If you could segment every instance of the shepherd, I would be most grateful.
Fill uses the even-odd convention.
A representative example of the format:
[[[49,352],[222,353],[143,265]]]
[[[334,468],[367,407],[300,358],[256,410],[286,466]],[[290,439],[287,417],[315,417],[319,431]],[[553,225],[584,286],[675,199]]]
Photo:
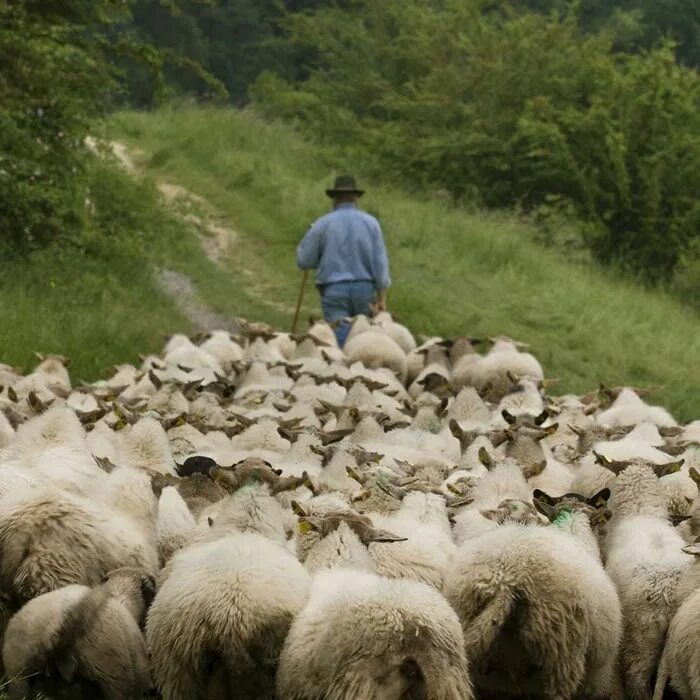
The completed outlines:
[[[335,332],[340,347],[344,347],[350,328],[349,319],[360,314],[369,316],[387,309],[386,293],[390,285],[388,258],[381,227],[376,218],[358,208],[358,200],[365,192],[357,186],[354,176],[344,175],[336,178],[334,186],[326,190],[326,194],[332,201],[332,211],[314,222],[297,249],[297,263],[301,270],[317,269],[316,284],[321,296],[321,304],[325,320],[335,325]]]

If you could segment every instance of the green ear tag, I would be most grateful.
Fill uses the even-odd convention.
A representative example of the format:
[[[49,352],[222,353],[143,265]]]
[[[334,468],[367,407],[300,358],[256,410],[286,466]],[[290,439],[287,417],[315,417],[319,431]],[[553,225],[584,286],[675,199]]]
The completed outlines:
[[[563,509],[552,523],[555,527],[562,528],[568,527],[571,522],[573,514],[573,511],[569,509]]]

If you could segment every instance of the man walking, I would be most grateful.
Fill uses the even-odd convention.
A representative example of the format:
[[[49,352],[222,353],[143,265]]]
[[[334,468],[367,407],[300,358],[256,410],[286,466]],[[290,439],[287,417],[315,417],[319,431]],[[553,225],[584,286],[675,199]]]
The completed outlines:
[[[321,303],[325,320],[329,322],[339,322],[336,328],[336,335],[339,345],[343,347],[351,326],[344,319],[361,314],[370,315],[372,311],[386,310],[386,292],[390,285],[388,261],[381,228],[377,219],[358,208],[357,201],[365,192],[357,187],[355,178],[346,175],[337,178],[333,187],[325,191],[334,203],[332,211],[314,222],[297,249],[297,263],[302,270],[317,269],[316,284],[321,295]]]

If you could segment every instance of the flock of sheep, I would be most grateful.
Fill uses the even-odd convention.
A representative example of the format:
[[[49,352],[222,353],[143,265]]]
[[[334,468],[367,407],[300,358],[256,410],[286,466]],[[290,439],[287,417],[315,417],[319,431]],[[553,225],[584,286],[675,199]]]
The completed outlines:
[[[371,320],[359,316],[342,351],[329,325],[317,322],[298,337],[246,322],[236,337],[220,331],[194,339],[172,336],[160,356],[143,356],[141,366],[120,365],[109,379],[73,387],[63,357],[46,356],[28,376],[0,364],[0,623],[5,689],[11,699],[80,691],[84,697],[129,700],[155,693],[166,700],[274,699],[291,700],[468,700],[472,698],[620,699],[651,700],[672,687],[685,699],[700,698],[700,559],[700,500],[700,420],[685,426],[629,388],[602,388],[584,396],[551,396],[539,362],[510,339],[429,338],[419,347],[408,330],[383,312]]]

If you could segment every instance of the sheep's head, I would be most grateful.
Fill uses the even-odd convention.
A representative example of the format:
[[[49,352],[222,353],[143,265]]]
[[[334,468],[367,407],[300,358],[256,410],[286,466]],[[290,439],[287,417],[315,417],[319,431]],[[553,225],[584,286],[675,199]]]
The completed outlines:
[[[656,464],[643,460],[636,459],[630,460],[614,460],[593,450],[597,464],[606,468],[617,475],[632,465],[647,466],[655,473],[658,478],[679,472],[684,463],[683,459],[663,464]]]
[[[606,488],[589,498],[577,493],[568,493],[557,497],[553,497],[538,489],[533,492],[533,501],[537,510],[548,518],[552,523],[557,524],[564,518],[568,517],[574,512],[584,512],[588,516],[592,526],[604,525],[612,516],[612,512],[606,508],[610,495],[610,489]]]
[[[321,539],[333,532],[344,522],[358,537],[365,546],[373,542],[384,543],[406,541],[407,538],[398,536],[385,530],[375,528],[369,517],[360,514],[350,509],[327,511],[322,514],[315,515],[310,513],[300,504],[295,501],[292,505],[293,511],[298,517],[299,534],[304,535],[314,531]]]
[[[499,504],[497,508],[486,510],[481,510],[480,515],[501,525],[507,522],[511,522],[525,524],[541,524],[541,520],[537,510],[533,505],[525,501],[518,499],[506,499]]]
[[[308,487],[315,494],[317,489],[306,472],[299,477],[282,477],[282,470],[274,469],[270,463],[256,458],[248,458],[228,468],[218,468],[213,475],[214,480],[224,488],[227,492],[232,493],[247,485],[258,484],[267,484],[272,495],[291,490],[304,486]]]
[[[529,414],[523,413],[516,416],[510,413],[507,409],[503,409],[501,414],[503,418],[513,431],[522,428],[530,428],[536,430],[540,428],[550,417],[550,411],[546,409],[536,416]]]
[[[455,395],[455,391],[447,378],[442,374],[435,372],[431,372],[426,375],[416,383],[426,391],[433,394],[441,399],[450,398]]]

